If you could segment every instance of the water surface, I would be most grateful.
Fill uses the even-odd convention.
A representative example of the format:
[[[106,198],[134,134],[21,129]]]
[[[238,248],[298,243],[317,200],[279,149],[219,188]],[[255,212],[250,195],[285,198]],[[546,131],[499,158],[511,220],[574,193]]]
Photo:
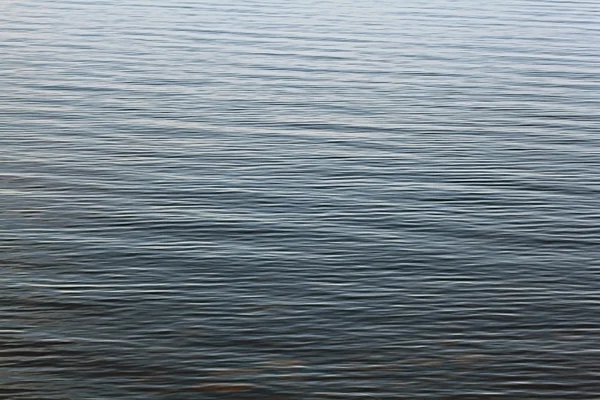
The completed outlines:
[[[0,7],[1,248],[0,269],[0,396],[11,399],[527,399],[600,399],[600,212],[600,94],[600,5],[594,1],[494,0],[486,2],[461,0],[351,2],[206,0],[46,1],[5,1]]]

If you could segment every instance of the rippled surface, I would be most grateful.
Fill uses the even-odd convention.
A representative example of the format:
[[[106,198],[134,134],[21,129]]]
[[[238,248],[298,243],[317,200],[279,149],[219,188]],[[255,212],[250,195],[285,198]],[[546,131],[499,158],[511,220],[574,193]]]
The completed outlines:
[[[600,82],[600,5],[593,1],[493,0],[489,2],[461,0],[350,2],[206,0],[46,1],[4,1],[0,7],[0,88],[2,244],[0,263],[0,397],[10,399],[574,399],[600,398],[600,184]]]

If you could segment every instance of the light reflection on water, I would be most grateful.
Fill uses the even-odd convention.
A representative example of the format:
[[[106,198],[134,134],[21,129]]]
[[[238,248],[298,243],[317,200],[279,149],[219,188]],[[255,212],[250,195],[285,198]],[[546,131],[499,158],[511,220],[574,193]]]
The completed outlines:
[[[594,2],[496,1],[483,3],[466,0],[419,3],[284,2],[86,1],[7,2],[2,5],[0,112],[2,235],[0,318],[0,397],[15,399],[419,399],[592,399],[600,393],[598,362],[599,159],[598,142],[599,7]]]

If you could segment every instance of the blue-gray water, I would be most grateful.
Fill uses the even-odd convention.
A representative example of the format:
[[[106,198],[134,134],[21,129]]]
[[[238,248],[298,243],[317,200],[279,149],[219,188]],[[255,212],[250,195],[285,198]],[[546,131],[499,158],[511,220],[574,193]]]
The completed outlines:
[[[2,236],[0,266],[0,399],[95,399],[600,399],[600,4],[594,1],[502,0],[363,1],[117,0],[6,0],[0,6],[0,121]]]

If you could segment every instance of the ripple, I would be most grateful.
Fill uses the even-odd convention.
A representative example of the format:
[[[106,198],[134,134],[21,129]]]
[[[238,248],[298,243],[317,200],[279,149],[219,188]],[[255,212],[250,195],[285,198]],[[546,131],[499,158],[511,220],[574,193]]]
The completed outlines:
[[[1,5],[3,72],[0,82],[2,169],[0,176],[2,210],[0,266],[0,397],[15,399],[341,399],[516,399],[531,398],[588,399],[598,396],[598,303],[599,216],[598,96],[599,34],[596,3],[583,0],[555,3],[536,0],[485,2],[438,0],[424,4],[281,1],[277,0],[213,2],[138,0],[127,2],[33,1],[5,2]]]

